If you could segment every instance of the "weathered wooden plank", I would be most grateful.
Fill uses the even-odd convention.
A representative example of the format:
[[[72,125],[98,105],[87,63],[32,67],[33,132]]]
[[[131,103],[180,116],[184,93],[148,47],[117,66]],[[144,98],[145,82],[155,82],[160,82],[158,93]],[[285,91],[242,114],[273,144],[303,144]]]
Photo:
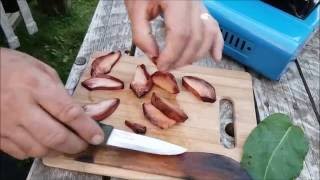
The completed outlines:
[[[66,88],[71,94],[78,82],[79,77],[86,65],[86,61],[89,59],[90,55],[96,51],[106,51],[119,50],[124,51],[131,48],[131,37],[130,24],[126,12],[123,0],[101,0],[98,5],[89,28],[79,52],[75,63],[73,66],[66,84]],[[73,179],[77,180],[80,179],[93,180],[104,179],[104,177],[83,173],[75,172],[54,168],[47,167],[43,165],[40,159],[36,159],[33,164],[28,176],[27,180],[57,179]]]
[[[78,57],[84,57],[88,59],[91,54],[96,51],[129,50],[131,47],[132,40],[131,37],[130,23],[127,15],[123,0],[101,0],[94,15],[87,33],[79,52]]]
[[[53,179],[58,180],[103,180],[103,177],[101,176],[84,173],[79,172],[69,171],[57,168],[50,168],[44,165],[43,164],[40,159],[36,159],[34,162],[27,178],[27,180],[49,180]]]
[[[312,97],[315,104],[317,113],[319,118],[320,110],[320,91],[319,93],[320,85],[320,33],[319,28],[317,32],[310,40],[306,45],[300,56],[297,58],[297,62],[299,65],[301,69],[302,74],[306,82],[307,86],[307,87],[310,91]]]

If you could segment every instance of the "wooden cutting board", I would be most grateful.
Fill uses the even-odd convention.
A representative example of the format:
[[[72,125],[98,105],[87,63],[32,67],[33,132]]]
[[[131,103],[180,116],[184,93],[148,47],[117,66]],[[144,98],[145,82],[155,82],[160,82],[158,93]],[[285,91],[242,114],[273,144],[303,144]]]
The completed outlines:
[[[146,136],[155,137],[187,148],[189,152],[205,152],[218,154],[227,156],[239,162],[242,154],[242,148],[246,139],[251,131],[256,125],[252,84],[252,80],[250,74],[244,72],[200,67],[196,66],[189,66],[181,68],[172,72],[177,79],[180,91],[177,95],[172,95],[157,87],[153,87],[152,91],[165,98],[171,101],[176,101],[189,117],[188,120],[165,130],[158,128],[145,119],[142,110],[142,102],[150,102],[152,92],[148,93],[145,97],[139,99],[134,95],[129,86],[138,64],[145,64],[150,74],[156,71],[156,68],[148,59],[136,58],[124,55],[114,67],[110,75],[114,76],[124,81],[125,85],[124,90],[112,91],[89,91],[82,87],[79,83],[73,96],[76,101],[82,104],[96,102],[109,98],[120,98],[120,104],[117,110],[108,118],[101,122],[112,125],[116,128],[131,132],[131,130],[125,126],[124,121],[128,120],[148,126]],[[130,179],[169,179],[174,177],[162,176],[167,173],[159,172],[153,173],[140,167],[131,168],[135,164],[125,164],[128,157],[119,154],[115,149],[99,148],[91,148],[86,154],[81,161],[77,160],[78,155],[70,156],[63,155],[53,158],[47,158],[43,159],[44,164],[55,167],[84,172],[123,178]],[[235,148],[229,149],[225,148],[220,142],[219,103],[223,99],[229,99],[233,104],[235,124]],[[181,78],[186,75],[199,77],[211,83],[216,88],[217,100],[215,103],[204,103],[183,88],[181,84]],[[90,65],[81,77],[80,82],[90,77]]]

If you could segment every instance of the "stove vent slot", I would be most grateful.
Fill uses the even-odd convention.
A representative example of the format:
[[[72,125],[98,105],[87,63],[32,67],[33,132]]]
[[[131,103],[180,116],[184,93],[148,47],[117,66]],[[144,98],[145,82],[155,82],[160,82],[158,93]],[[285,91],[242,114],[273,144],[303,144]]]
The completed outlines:
[[[224,28],[220,28],[222,33],[225,44],[225,45],[230,47],[242,53],[250,53],[253,49],[253,44],[246,40],[238,36],[232,32],[227,30]]]

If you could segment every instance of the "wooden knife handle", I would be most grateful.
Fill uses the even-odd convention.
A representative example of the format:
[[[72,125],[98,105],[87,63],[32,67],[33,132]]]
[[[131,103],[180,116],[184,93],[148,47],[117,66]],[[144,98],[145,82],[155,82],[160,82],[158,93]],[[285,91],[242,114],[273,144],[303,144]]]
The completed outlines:
[[[109,125],[108,125],[101,123],[98,122],[98,124],[102,129],[104,133],[104,141],[100,144],[102,145],[106,145],[107,142],[109,138],[111,133],[113,130],[113,126]]]

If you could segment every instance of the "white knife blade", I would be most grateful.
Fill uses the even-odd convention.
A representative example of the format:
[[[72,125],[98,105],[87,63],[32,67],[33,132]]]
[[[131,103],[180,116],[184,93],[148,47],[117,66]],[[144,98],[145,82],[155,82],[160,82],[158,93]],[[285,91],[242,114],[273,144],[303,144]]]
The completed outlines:
[[[103,124],[104,125],[100,124],[105,133],[106,140],[105,144],[117,147],[133,150],[149,153],[161,155],[178,155],[183,153],[187,151],[188,150],[180,146],[154,138],[149,137],[128,132],[112,128],[112,126]]]

